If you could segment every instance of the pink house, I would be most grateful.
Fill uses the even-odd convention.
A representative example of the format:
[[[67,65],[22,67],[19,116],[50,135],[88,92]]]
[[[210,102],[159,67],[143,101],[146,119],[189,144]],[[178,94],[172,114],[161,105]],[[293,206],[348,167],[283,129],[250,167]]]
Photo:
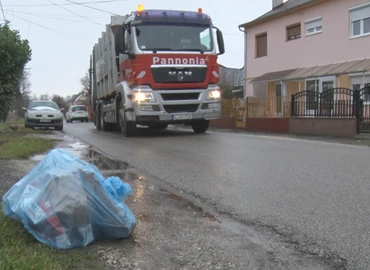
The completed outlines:
[[[336,87],[358,89],[370,84],[370,0],[290,0],[286,1],[280,0],[272,0],[272,10],[252,21],[243,24],[238,27],[245,32],[246,96],[268,97],[288,96],[302,90],[315,90],[321,92],[326,89]],[[370,95],[365,98],[365,102],[370,102]]]

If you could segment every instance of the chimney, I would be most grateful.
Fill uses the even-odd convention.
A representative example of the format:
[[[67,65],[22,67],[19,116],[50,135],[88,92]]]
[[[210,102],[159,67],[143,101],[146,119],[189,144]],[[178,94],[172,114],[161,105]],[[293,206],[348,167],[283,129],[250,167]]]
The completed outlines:
[[[272,0],[272,8],[274,9],[279,6],[283,4],[284,2],[284,0]]]

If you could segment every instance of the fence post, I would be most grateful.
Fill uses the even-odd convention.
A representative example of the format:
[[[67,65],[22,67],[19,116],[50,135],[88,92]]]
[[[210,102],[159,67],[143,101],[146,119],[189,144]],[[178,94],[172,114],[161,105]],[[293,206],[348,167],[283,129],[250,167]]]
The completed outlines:
[[[250,97],[246,97],[245,106],[246,113],[245,114],[247,119],[249,114],[248,113],[249,98]]]
[[[291,117],[293,117],[295,113],[294,106],[294,94],[292,94],[291,97]]]
[[[359,90],[355,90],[354,93],[354,100],[355,114],[357,125],[357,134],[361,133],[360,132],[360,126],[361,122],[360,113],[360,94]]]
[[[322,116],[322,108],[324,104],[322,103],[325,102],[324,99],[325,95],[324,97],[324,93],[326,94],[325,92],[329,90],[324,90],[323,92],[319,93],[319,92],[317,93],[318,97],[318,103],[319,109],[318,107],[319,115],[320,116]],[[317,116],[317,111],[314,112],[316,112],[315,117]],[[326,104],[325,104],[326,106],[328,105]]]

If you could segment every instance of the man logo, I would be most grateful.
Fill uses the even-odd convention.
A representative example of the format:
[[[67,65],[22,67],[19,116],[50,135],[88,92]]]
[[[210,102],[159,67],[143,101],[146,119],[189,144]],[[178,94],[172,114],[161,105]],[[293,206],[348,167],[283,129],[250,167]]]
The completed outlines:
[[[190,71],[169,71],[169,76],[173,77],[177,76],[177,80],[179,81],[183,81],[185,77],[190,77],[192,76],[192,72]]]

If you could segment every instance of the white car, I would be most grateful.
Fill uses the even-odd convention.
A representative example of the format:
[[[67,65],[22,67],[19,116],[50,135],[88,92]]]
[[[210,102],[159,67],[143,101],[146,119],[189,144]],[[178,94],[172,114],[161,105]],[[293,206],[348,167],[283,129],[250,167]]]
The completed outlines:
[[[22,108],[25,112],[25,127],[35,128],[36,127],[53,127],[57,130],[63,130],[63,114],[64,108],[60,109],[57,103],[53,101],[39,100],[35,100],[30,102],[29,106],[26,108]]]
[[[74,121],[78,120],[82,122],[88,122],[89,118],[89,117],[86,106],[84,105],[72,105],[66,114],[66,119],[67,123],[71,123]]]

